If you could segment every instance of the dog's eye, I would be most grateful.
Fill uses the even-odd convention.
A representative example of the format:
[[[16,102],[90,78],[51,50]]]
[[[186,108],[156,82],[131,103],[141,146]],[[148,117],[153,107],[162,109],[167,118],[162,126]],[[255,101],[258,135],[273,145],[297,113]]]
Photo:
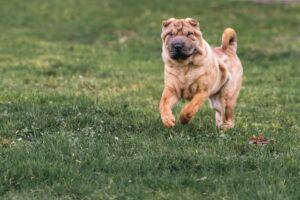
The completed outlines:
[[[188,31],[187,36],[191,36],[195,34],[193,32],[189,32]]]
[[[170,32],[166,35],[171,36],[173,36],[173,34],[174,33]]]

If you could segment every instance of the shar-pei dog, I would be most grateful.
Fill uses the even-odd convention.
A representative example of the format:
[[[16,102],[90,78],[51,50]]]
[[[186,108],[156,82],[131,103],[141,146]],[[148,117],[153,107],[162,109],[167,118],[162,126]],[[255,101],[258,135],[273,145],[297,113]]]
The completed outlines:
[[[228,129],[234,127],[234,110],[241,87],[243,71],[242,65],[237,55],[237,36],[235,31],[231,28],[227,28],[223,31],[221,46],[213,49],[204,39],[197,21],[191,18],[181,19],[171,18],[162,22],[162,31],[161,35],[162,41],[162,57],[164,64],[164,87],[160,103],[160,112],[162,121],[165,127],[171,128],[175,126],[175,118],[171,110],[181,98],[185,99],[189,101],[181,110],[179,119],[182,124],[188,123],[201,107],[206,100],[209,100],[211,106],[215,111],[216,126],[224,129]]]

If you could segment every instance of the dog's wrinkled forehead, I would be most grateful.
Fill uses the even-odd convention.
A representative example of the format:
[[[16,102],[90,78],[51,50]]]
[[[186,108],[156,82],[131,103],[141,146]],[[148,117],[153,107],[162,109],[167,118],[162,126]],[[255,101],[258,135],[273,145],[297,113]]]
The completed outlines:
[[[182,20],[178,20],[174,22],[173,25],[176,30],[177,28],[177,31],[183,30],[182,29],[184,25]]]
[[[185,26],[187,26],[195,28],[199,28],[199,23],[195,20],[191,18],[180,19],[170,18],[166,20],[165,20],[162,22],[163,30],[166,28],[170,27],[172,24],[172,27],[178,30],[183,30],[181,29]]]
[[[190,31],[194,32],[198,35],[199,31],[200,33],[199,23],[195,20],[191,18],[180,19],[170,18],[168,19],[163,21],[162,24],[162,38],[164,38],[168,32],[172,32],[174,34],[180,34],[185,33]]]

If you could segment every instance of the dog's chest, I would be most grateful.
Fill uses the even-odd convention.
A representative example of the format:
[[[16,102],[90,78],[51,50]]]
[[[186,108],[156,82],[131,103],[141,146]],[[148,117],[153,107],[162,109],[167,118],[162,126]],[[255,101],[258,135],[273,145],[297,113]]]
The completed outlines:
[[[172,79],[173,79],[172,82],[175,83],[177,92],[179,94],[180,98],[188,99],[188,100],[192,99],[195,94],[197,93],[199,85],[199,77],[203,74],[203,70],[201,68],[197,68],[187,67],[185,68],[181,68],[176,70],[176,72],[172,72],[177,76],[173,76]]]

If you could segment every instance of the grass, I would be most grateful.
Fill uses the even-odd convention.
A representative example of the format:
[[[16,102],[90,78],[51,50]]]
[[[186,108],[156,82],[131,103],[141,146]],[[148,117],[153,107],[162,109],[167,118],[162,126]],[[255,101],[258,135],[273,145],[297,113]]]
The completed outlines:
[[[16,0],[0,2],[0,199],[299,199],[300,169],[300,120],[299,116],[300,102],[299,90],[300,80],[299,54],[300,46],[300,4],[259,4],[249,1],[204,1],[197,0],[161,2],[157,0],[141,2],[130,0],[126,1],[92,0],[41,1],[32,0],[21,3]],[[214,127],[214,112],[205,105],[190,125],[185,126],[178,124],[171,130],[163,128],[158,111],[158,106],[163,86],[163,65],[161,59],[161,20],[171,17],[192,17],[199,19],[204,38],[213,46],[219,45],[223,28],[233,26],[238,32],[238,52],[244,66],[244,81],[236,112],[236,127],[225,134]],[[272,138],[274,143],[263,146],[252,146],[248,144],[248,137],[262,132],[267,138]],[[177,115],[185,102],[181,102],[174,111]]]

